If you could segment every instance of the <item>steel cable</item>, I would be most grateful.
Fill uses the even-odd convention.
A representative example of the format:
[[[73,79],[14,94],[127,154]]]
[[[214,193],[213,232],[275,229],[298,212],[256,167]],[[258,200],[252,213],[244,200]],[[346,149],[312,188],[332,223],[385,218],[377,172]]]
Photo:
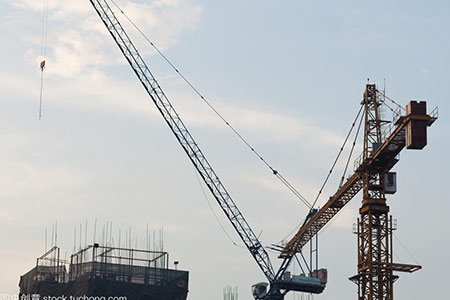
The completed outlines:
[[[319,197],[320,196],[332,173],[336,164],[340,157],[346,144],[349,137],[354,128],[356,123],[363,108],[363,106],[361,106],[355,119],[352,124],[351,128],[348,133],[344,141],[343,145],[342,145],[338,154],[333,163],[331,168],[328,173],[314,201],[312,206],[314,207],[315,203],[316,204]]]
[[[356,143],[361,127],[364,116],[365,115],[362,115],[359,123],[357,131],[355,135],[355,136],[350,153],[349,154],[343,174],[340,181],[339,188],[343,185],[346,172],[347,172],[348,166],[352,156]]]
[[[353,122],[351,127],[338,154],[321,188],[313,204],[310,209],[310,214],[311,212],[328,180],[344,148],[348,139],[352,132],[360,115],[363,108],[363,106],[361,106],[354,121]],[[302,226],[303,222],[299,224],[281,240],[276,244],[279,244],[285,240],[290,236]],[[361,122],[361,120],[358,127],[358,131],[360,130]],[[350,159],[346,162],[348,166],[348,163]],[[356,134],[356,138],[357,136],[359,134]],[[352,150],[353,152],[353,147]]]
[[[182,79],[207,105],[232,131],[271,171],[296,197],[310,209],[313,207],[298,191],[290,182],[286,179],[264,159],[254,148],[218,111],[199,91],[175,66],[159,49],[147,36],[125,13],[118,5],[114,0],[110,0],[113,4],[142,36],[155,50],[171,67]]]

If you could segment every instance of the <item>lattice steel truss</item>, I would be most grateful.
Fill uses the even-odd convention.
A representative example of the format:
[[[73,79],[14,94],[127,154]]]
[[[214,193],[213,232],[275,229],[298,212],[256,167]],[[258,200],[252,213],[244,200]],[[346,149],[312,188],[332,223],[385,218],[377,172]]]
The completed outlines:
[[[363,101],[365,118],[364,139],[364,146],[363,151],[364,155],[364,159],[368,158],[371,154],[373,150],[373,146],[381,144],[381,127],[382,121],[380,117],[380,110],[381,102],[377,98],[377,94],[376,85],[368,84],[364,93],[364,97]]]
[[[346,181],[321,209],[316,211],[281,251],[280,256],[283,260],[276,274],[268,254],[238,208],[177,113],[113,12],[106,0],[89,0],[150,97],[203,180],[270,283],[270,288],[264,299],[283,299],[287,291],[297,291],[321,293],[325,285],[319,285],[320,290],[313,291],[306,289],[303,284],[292,281],[283,280],[283,276],[291,261],[314,236],[363,188],[363,205],[360,210],[361,218],[359,226],[361,231],[358,235],[360,251],[358,274],[351,279],[359,284],[360,299],[392,299],[392,285],[393,281],[392,270],[408,271],[415,270],[419,266],[392,264],[392,253],[391,230],[387,227],[389,209],[386,203],[384,187],[384,174],[392,168],[398,160],[396,157],[405,146],[405,131],[408,124],[413,120],[415,131],[419,130],[419,136],[414,136],[414,144],[407,144],[410,149],[422,149],[426,144],[426,135],[420,136],[423,131],[423,126],[430,126],[437,118],[437,111],[435,116],[429,116],[424,113],[411,113],[407,116],[397,119],[395,128],[388,137],[382,133],[382,126],[388,122],[381,120],[380,113],[381,98],[377,96],[376,86],[367,84],[363,104],[365,108],[365,134],[363,157],[357,159],[355,166],[355,173]],[[416,103],[415,106],[425,108],[425,104]],[[410,125],[408,133],[413,132]]]
[[[388,214],[389,208],[386,204],[384,185],[384,173],[370,168],[367,168],[360,173],[363,180],[363,198],[357,232],[358,240],[358,275],[352,279],[358,284],[358,296],[359,300],[389,300],[393,299],[393,284],[394,280],[392,268],[392,228]],[[380,108],[381,104],[378,100],[376,86],[367,84],[363,102],[365,109],[365,126],[363,155],[365,159],[369,158],[378,148],[382,143],[382,126],[383,122],[380,117]]]
[[[263,272],[270,281],[275,280],[275,273],[267,252],[261,244],[259,240],[227,191],[218,176],[213,169],[174,108],[140,54],[125,31],[106,0],[90,0],[91,3],[135,73],[171,130],[203,180],[224,212]]]
[[[361,219],[358,219],[358,227],[357,231],[358,239],[358,274],[353,279],[358,285],[358,299],[374,299],[393,299],[393,283],[399,277],[393,274],[393,266],[392,255],[393,251],[392,244],[392,217],[388,217],[388,213],[375,213],[370,210],[365,214],[361,214]]]

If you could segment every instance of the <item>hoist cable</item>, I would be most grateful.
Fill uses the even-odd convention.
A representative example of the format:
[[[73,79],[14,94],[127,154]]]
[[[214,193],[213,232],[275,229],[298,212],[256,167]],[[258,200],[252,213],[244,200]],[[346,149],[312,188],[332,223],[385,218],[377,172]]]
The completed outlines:
[[[361,106],[355,119],[353,122],[351,127],[345,139],[343,144],[340,149],[337,156],[334,161],[331,168],[328,173],[316,197],[313,203],[313,208],[317,201],[323,190],[328,181],[328,180],[332,173],[336,164],[340,157],[343,151],[348,139],[351,134],[360,115],[363,108],[363,106]]]
[[[39,120],[41,120],[42,114],[42,106],[43,90],[43,82],[44,84],[43,80],[44,74],[42,70],[41,72],[41,76],[40,89],[40,93],[39,110]]]
[[[45,30],[46,12],[46,7],[45,2],[47,1],[43,0],[42,17],[42,21],[41,38],[41,42],[40,55],[43,56],[44,50],[44,46]]]
[[[41,61],[40,66],[41,75],[40,82],[39,106],[39,120],[41,120],[42,114],[43,93],[44,79],[44,72],[46,60],[47,44],[48,21],[48,13],[49,9],[48,0],[43,0],[42,21],[41,47],[41,52],[40,54],[43,60]]]
[[[232,238],[223,225],[220,221],[212,206],[206,193],[202,183],[198,174],[195,172],[196,177],[198,182],[204,198],[208,205],[216,221],[224,233],[232,244],[240,248],[245,248],[245,247],[236,243]]]
[[[218,111],[199,91],[176,67],[159,49],[147,36],[125,13],[118,5],[114,0],[110,0],[113,4],[142,36],[155,50],[183,80],[204,102],[231,130],[256,156],[260,159],[285,186],[310,209],[312,206],[297,190],[274,168],[257,152],[254,148]]]
[[[45,59],[46,57],[47,50],[47,46],[48,28],[48,19],[49,7],[48,0],[46,0],[45,7],[45,28],[43,40],[44,44],[43,49],[43,55]]]

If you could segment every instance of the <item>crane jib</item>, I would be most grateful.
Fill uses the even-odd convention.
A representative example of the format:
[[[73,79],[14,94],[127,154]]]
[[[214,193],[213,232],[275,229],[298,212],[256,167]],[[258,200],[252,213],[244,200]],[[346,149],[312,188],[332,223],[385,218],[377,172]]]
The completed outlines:
[[[363,181],[360,175],[364,170],[374,170],[380,172],[388,172],[398,161],[397,156],[405,146],[405,134],[407,126],[411,120],[420,120],[428,122],[429,127],[437,117],[409,115],[401,118],[396,122],[396,126],[392,132],[372,155],[361,161],[357,160],[355,167],[355,172],[346,182],[324,205],[305,225],[301,227],[292,239],[285,246],[280,255],[281,258],[287,258],[292,256],[301,251],[302,247],[340,211],[363,187]]]
[[[268,254],[236,205],[207,160],[204,155],[164,93],[153,75],[140,55],[113,12],[106,0],[90,0],[91,3],[128,62],[173,133],[205,183],[224,212],[240,237],[267,278],[271,282],[275,280],[275,274]]]

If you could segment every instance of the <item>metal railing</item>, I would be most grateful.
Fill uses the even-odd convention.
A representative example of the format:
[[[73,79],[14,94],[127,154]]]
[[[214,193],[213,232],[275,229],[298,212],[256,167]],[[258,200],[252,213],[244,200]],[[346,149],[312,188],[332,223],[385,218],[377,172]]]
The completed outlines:
[[[116,281],[121,281],[133,283],[148,284],[155,285],[164,284],[173,279],[180,276],[181,272],[168,269],[169,256],[167,252],[159,251],[152,251],[122,248],[100,246],[96,244],[87,247],[72,255],[69,271],[69,280],[72,281],[80,277],[99,278]]]

